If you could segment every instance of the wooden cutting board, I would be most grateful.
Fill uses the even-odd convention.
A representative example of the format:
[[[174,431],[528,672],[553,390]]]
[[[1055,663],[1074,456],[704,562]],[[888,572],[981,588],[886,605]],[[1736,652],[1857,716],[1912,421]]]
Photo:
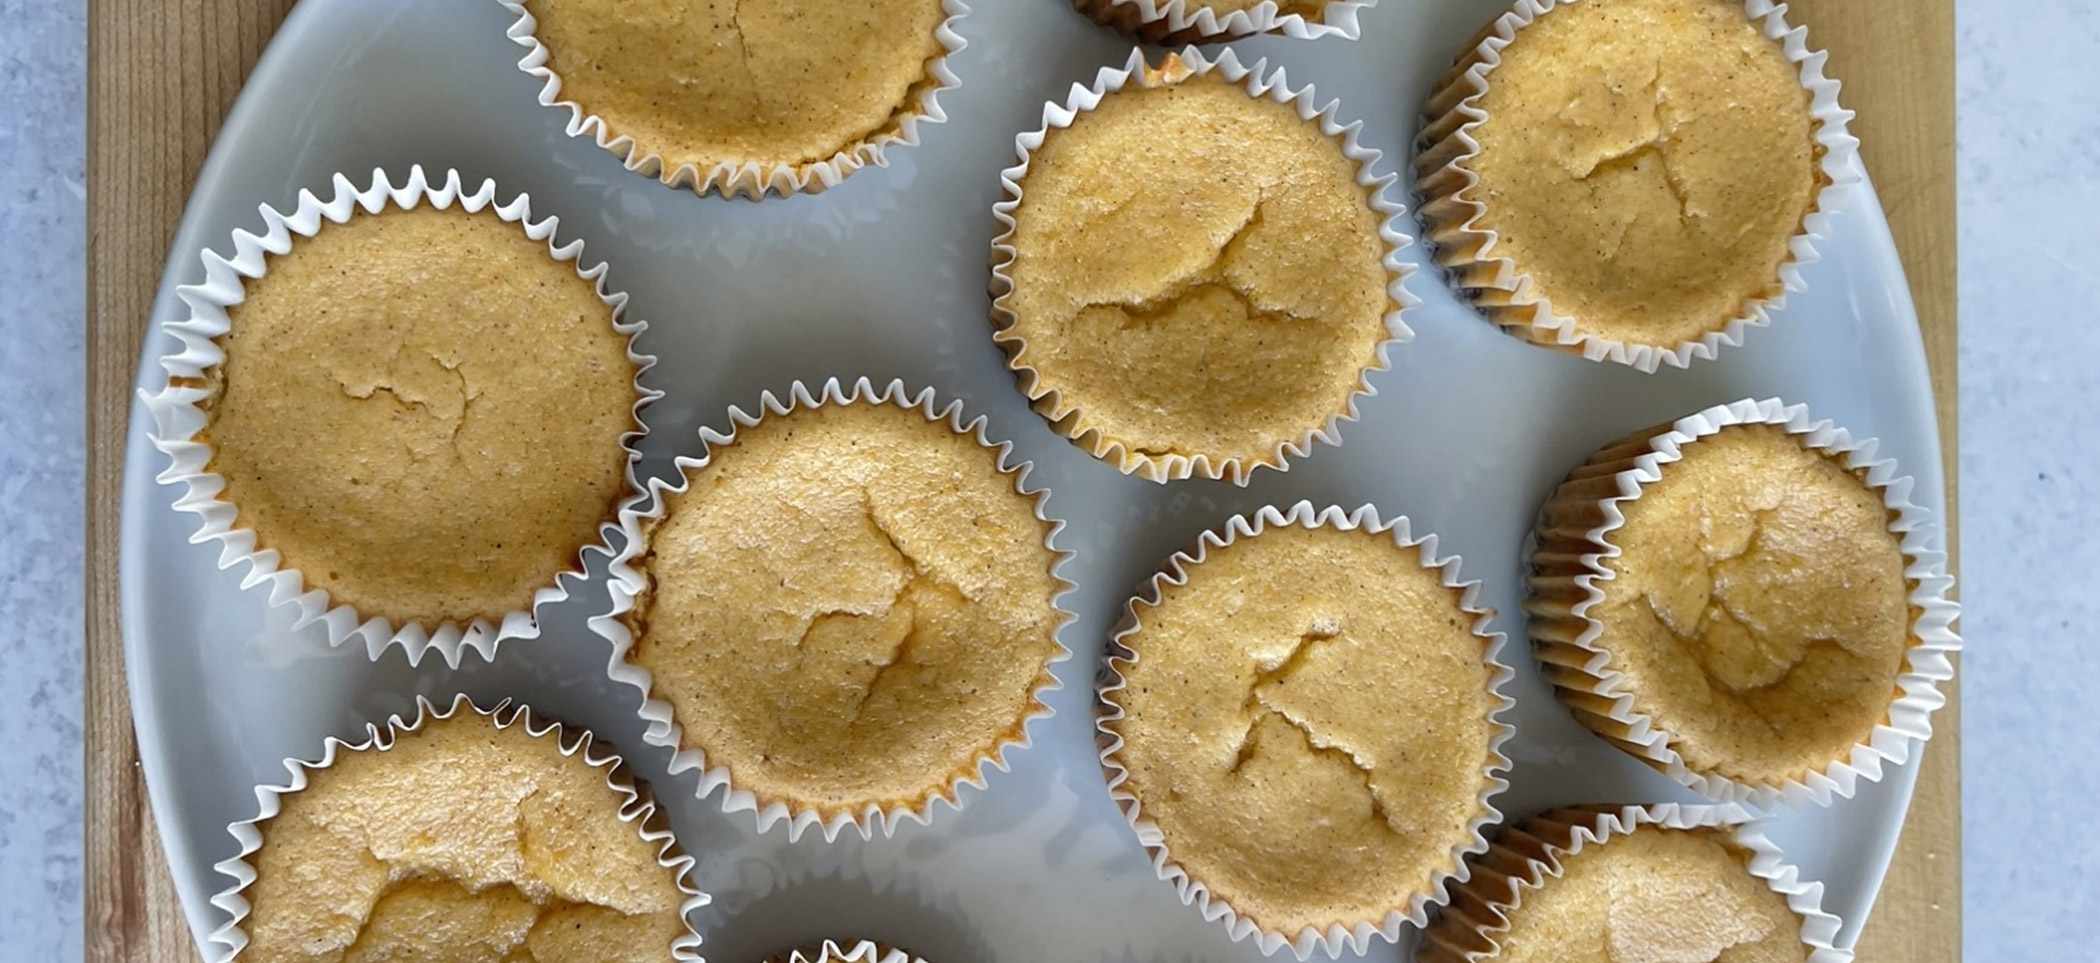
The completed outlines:
[[[117,582],[120,487],[130,389],[159,276],[190,190],[227,109],[293,0],[100,0],[90,5],[89,60],[88,570],[87,575],[86,959],[91,963],[198,960],[146,804],[124,675]],[[1914,291],[1938,400],[1951,509],[1957,502],[1956,273],[1954,115],[1954,0],[1863,3],[1858,0],[1793,0],[1794,19],[1809,26],[1814,43],[1832,51],[1831,72],[1844,83],[1843,100],[1860,115],[1854,126],[1895,234]],[[1949,685],[1950,706],[1940,715],[1899,853],[1860,946],[1859,963],[1952,963],[1960,957],[1959,705]]]

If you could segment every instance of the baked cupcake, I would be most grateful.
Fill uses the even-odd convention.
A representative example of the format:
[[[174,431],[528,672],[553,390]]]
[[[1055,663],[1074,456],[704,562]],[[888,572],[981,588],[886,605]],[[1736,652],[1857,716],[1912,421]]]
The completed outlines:
[[[822,192],[866,165],[886,166],[886,151],[917,144],[919,125],[946,120],[936,96],[959,83],[945,59],[966,45],[953,26],[968,10],[961,0],[857,0],[851,4],[769,0],[705,4],[601,2],[597,0],[502,0],[518,18],[507,34],[529,52],[518,66],[543,82],[539,103],[567,109],[570,136],[588,135],[621,158],[629,169],[702,194],[750,197]]]
[[[1426,931],[1416,959],[1421,963],[1660,963],[1848,963],[1852,955],[1832,947],[1840,921],[1819,910],[1819,885],[1804,885],[1758,828],[1730,807],[1566,808],[1524,821],[1500,835],[1489,852],[1473,861],[1469,878]]]
[[[870,941],[837,941],[827,940],[819,944],[768,958],[767,963],[928,963],[905,951]]]
[[[1813,259],[1830,187],[1858,179],[1835,81],[1823,77],[1823,60],[1770,0],[1520,0],[1446,76],[1428,101],[1416,164],[1425,228],[1452,280],[1493,323],[1533,342],[1650,371],[1665,363],[1680,367],[1741,342],[1746,326],[1766,324],[1787,290],[1800,290],[1799,266]]]
[[[1405,522],[1386,527],[1368,508],[1349,515],[1300,503],[1286,514],[1270,507],[1203,536],[1192,554],[1176,554],[1136,600],[1109,650],[1098,739],[1110,788],[1161,874],[1210,918],[1223,918],[1236,940],[1256,936],[1264,953],[1291,946],[1302,959],[1318,945],[1337,955],[1345,944],[1362,954],[1373,934],[1396,940],[1403,922],[1422,923],[1428,906],[1443,902],[1466,854],[1486,848],[1480,830],[1499,817],[1490,800],[1505,786],[1500,746],[1511,731],[1497,716],[1511,703],[1499,691],[1510,671],[1498,661],[1502,638],[1484,629],[1492,614],[1471,604],[1479,583],[1459,583],[1456,559],[1436,559],[1434,538],[1411,538]]]
[[[792,836],[820,824],[827,839],[851,824],[865,836],[907,817],[924,823],[935,799],[955,806],[960,783],[984,784],[981,769],[1027,741],[1025,724],[1050,712],[1038,695],[1056,683],[1048,665],[1065,654],[1054,635],[1065,619],[1054,600],[1068,586],[1053,573],[1062,556],[1048,542],[1057,525],[1041,515],[1042,493],[1021,488],[1021,473],[982,435],[983,420],[964,424],[958,404],[936,410],[930,392],[908,396],[898,382],[878,390],[863,379],[849,391],[833,380],[816,397],[798,383],[784,404],[768,394],[759,417],[734,411],[730,435],[705,433],[706,455],[681,462],[682,482],[623,518],[630,548],[614,568],[614,616],[593,623],[615,643],[615,676],[648,691],[652,737],[680,749],[671,770],[702,769],[701,796],[727,783],[727,810],[756,809],[761,830],[786,817]]]
[[[1279,468],[1317,442],[1334,443],[1337,423],[1352,418],[1370,372],[1385,368],[1385,344],[1404,336],[1397,208],[1383,197],[1389,179],[1370,173],[1377,155],[1356,146],[1354,131],[1335,122],[1333,103],[1316,112],[1312,91],[1290,91],[1281,75],[1243,68],[1229,50],[1214,64],[1189,50],[1151,67],[1137,51],[1123,71],[1107,71],[1092,91],[1076,90],[1067,108],[1046,107],[1044,129],[1020,138],[1021,163],[1003,174],[1007,197],[994,210],[1006,229],[995,242],[992,285],[995,334],[1032,405],[1061,433],[1119,470],[1158,482],[1195,476],[1244,482],[1256,466]]]
[[[422,701],[415,721],[372,728],[357,746],[330,740],[318,763],[287,763],[294,776],[287,786],[261,789],[262,815],[232,828],[242,855],[217,867],[236,884],[212,901],[234,918],[213,936],[243,961],[531,959],[537,963],[696,960],[699,940],[686,924],[685,911],[706,901],[684,881],[692,861],[678,852],[664,819],[631,780],[617,757],[510,703],[483,711],[461,696],[444,711]]]
[[[305,193],[290,216],[265,209],[265,237],[236,233],[231,271],[215,266],[204,285],[184,291],[192,316],[170,327],[183,349],[165,358],[170,388],[152,400],[156,442],[175,462],[160,480],[190,488],[176,506],[204,517],[201,536],[225,543],[222,565],[249,561],[248,584],[271,582],[272,602],[301,604],[304,620],[325,620],[333,644],[361,631],[373,652],[399,641],[414,659],[433,646],[455,665],[463,645],[491,654],[497,639],[537,635],[536,608],[567,596],[560,576],[581,574],[583,550],[601,545],[622,501],[639,493],[630,474],[644,393],[636,380],[648,361],[630,348],[640,324],[622,321],[625,297],[604,291],[602,265],[583,269],[580,242],[554,245],[555,218],[532,222],[526,197],[498,207],[492,181],[467,193],[454,172],[434,187],[417,168],[398,189],[382,173],[364,190],[341,178],[327,203]]]
[[[1334,37],[1355,41],[1359,36],[1357,13],[1375,4],[1377,0],[1074,0],[1075,8],[1100,23],[1148,43],[1167,44],[1221,42],[1268,32],[1303,39]]]
[[[1923,547],[1924,513],[1907,501],[1911,481],[1827,422],[1812,422],[1804,408],[1745,401],[1636,434],[1597,453],[1560,486],[1542,512],[1532,563],[1531,631],[1548,678],[1582,722],[1628,751],[1709,797],[1762,804],[1852,795],[1857,778],[1878,779],[1883,760],[1899,762],[1930,733],[1929,713],[1942,702],[1934,685],[1952,674],[1947,656],[1956,646],[1942,556]]]

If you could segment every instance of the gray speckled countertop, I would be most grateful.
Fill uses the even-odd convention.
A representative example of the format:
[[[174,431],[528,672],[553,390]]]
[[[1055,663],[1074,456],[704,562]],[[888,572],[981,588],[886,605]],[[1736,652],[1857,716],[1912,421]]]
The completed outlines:
[[[2100,317],[2100,48],[2100,21],[2088,0],[1962,0],[1958,5],[1961,252],[1961,514],[1965,655],[1962,680],[1966,956],[1969,961],[2092,960],[2100,954],[2100,843],[2084,817],[2100,792],[2100,704],[2083,695],[2089,674],[2100,667],[2092,627],[2100,622]]]
[[[0,406],[0,961],[77,960],[82,946],[81,834],[83,629],[84,255],[84,4],[62,0],[0,0],[0,385],[8,386],[11,402]]]
[[[2100,323],[2100,42],[2100,24],[2086,0],[1960,0],[1962,503],[1966,657],[1963,676],[1966,958],[1973,962],[2092,959],[2100,931],[2100,843],[2089,827],[2087,803],[2100,796],[2100,715],[2079,696],[2099,662],[2089,628],[2100,620]],[[0,0],[0,263],[0,378],[12,400],[0,408],[0,960],[77,960],[82,943],[80,852],[84,268],[84,11],[67,0]]]

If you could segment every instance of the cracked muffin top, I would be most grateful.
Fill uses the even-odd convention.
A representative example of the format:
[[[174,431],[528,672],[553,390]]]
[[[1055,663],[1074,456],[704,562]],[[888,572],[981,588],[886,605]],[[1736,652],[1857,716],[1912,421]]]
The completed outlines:
[[[1701,338],[1745,314],[1749,303],[1781,294],[1780,270],[1824,180],[1809,94],[1781,46],[1747,18],[1740,0],[1586,0],[1557,6],[1514,35],[1476,103],[1487,116],[1473,129],[1478,155],[1460,163],[1479,177],[1466,195],[1486,208],[1475,227],[1501,235],[1489,255],[1507,258],[1533,281],[1529,296],[1546,299],[1583,332],[1627,343],[1671,347]]]
[[[249,860],[258,876],[243,894],[252,903],[242,960],[257,963],[356,963],[395,960],[472,963],[657,963],[670,957],[674,941],[687,933],[676,869],[659,863],[659,844],[642,838],[640,825],[620,819],[626,794],[607,785],[607,771],[561,751],[553,736],[532,737],[519,724],[500,728],[485,716],[464,708],[399,736],[392,749],[338,752],[333,765],[310,772],[306,788],[282,796],[280,812],[260,826],[264,844]]]
[[[1000,471],[997,452],[919,411],[882,402],[800,407],[745,429],[690,474],[687,492],[665,494],[665,516],[648,532],[648,552],[637,564],[651,585],[629,618],[636,638],[627,658],[652,673],[653,696],[671,702],[686,746],[702,749],[710,766],[727,766],[734,786],[803,811],[861,814],[869,805],[917,807],[930,792],[945,792],[1020,735],[1058,648],[1050,526],[1036,516],[1037,498],[1019,493],[1016,476]]]
[[[661,155],[668,171],[689,162],[704,170],[720,163],[799,164],[822,161],[892,130],[915,110],[918,89],[935,83],[927,65],[946,54],[936,30],[947,17],[942,0],[718,0],[701,4],[680,0],[531,0],[528,10],[537,20],[535,36],[548,51],[547,67],[561,79],[560,96],[605,121],[610,135],[632,137],[642,151]]]
[[[1285,443],[1297,443],[1347,408],[1388,334],[1386,315],[1393,310],[1380,217],[1343,146],[1290,106],[1256,96],[1214,72],[1195,76],[1172,55],[1060,129],[1052,129],[1029,160],[1011,234],[1010,293],[1001,303],[1013,320],[998,336],[1016,369],[1033,369],[1038,408],[1073,439],[1094,432],[1140,459],[1177,455],[1274,466]]]
[[[1883,497],[1834,458],[1803,446],[1795,435],[1773,425],[1736,425],[1682,446],[1682,460],[1662,465],[1661,480],[1645,486],[1640,497],[1619,503],[1625,523],[1604,537],[1620,551],[1602,560],[1614,577],[1594,583],[1603,596],[1587,613],[1603,627],[1594,645],[1606,650],[1637,710],[1651,716],[1689,768],[1752,784],[1778,785],[1843,758],[1885,719],[1912,636],[1905,561]]]
[[[421,208],[357,214],[269,258],[265,276],[245,282],[245,300],[229,308],[230,330],[217,340],[225,360],[208,371],[205,440],[241,527],[255,531],[259,550],[277,550],[285,567],[363,615],[427,624],[500,618],[531,606],[534,593],[573,569],[627,491],[624,434],[636,430],[637,370],[610,308],[572,266],[495,214]]]
[[[1219,899],[1266,931],[1288,933],[1381,920],[1458,868],[1457,854],[1475,838],[1468,821],[1483,814],[1496,700],[1484,639],[1470,631],[1476,619],[1414,548],[1401,547],[1389,533],[1289,525],[1237,539],[1187,567],[1185,585],[1162,582],[1158,604],[1136,606],[1138,628],[1121,641],[1136,657],[1118,664],[1125,687],[1106,695],[1126,716],[1106,724],[1125,741],[1112,760],[1126,770],[1141,816],[1157,823],[1170,859]]]
[[[1519,906],[1507,912],[1508,930],[1492,935],[1497,948],[1479,959],[1510,963],[1803,963],[1809,952],[1801,937],[1802,922],[1782,895],[1749,872],[1748,853],[1735,846],[1724,831],[1709,829],[1677,830],[1650,824],[1560,857],[1560,875],[1543,875],[1543,885],[1523,890]]]

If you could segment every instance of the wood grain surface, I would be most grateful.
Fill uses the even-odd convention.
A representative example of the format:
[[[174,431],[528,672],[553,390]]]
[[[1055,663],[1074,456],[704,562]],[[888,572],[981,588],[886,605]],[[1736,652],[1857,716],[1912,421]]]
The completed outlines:
[[[88,574],[87,579],[86,959],[91,963],[198,960],[147,809],[126,689],[118,613],[117,564],[120,485],[131,383],[161,269],[191,187],[228,108],[292,0],[92,0],[89,32]],[[1938,399],[1951,507],[1957,502],[1953,0],[1863,3],[1858,0],[1794,0],[1795,20],[1809,26],[1814,44],[1831,50],[1831,71],[1844,82],[1844,102],[1859,114],[1855,130],[1891,221],[1917,302]],[[1859,963],[1952,963],[1960,958],[1960,844],[1957,705],[1940,715],[1901,849],[1860,945]]]
[[[1858,0],[1793,0],[1795,21],[1809,26],[1812,43],[1831,51],[1830,72],[1843,83],[1842,101],[1858,114],[1853,130],[1892,227],[1916,304],[1932,375],[1943,442],[1950,562],[1958,571],[1958,469],[1957,284],[1954,3],[1950,0],[1903,0],[1893,3],[1863,3]],[[1961,957],[1961,910],[1958,680],[1945,686],[1949,705],[1933,719],[1936,736],[1926,753],[1902,843],[1858,947],[1858,963],[1956,963]]]

